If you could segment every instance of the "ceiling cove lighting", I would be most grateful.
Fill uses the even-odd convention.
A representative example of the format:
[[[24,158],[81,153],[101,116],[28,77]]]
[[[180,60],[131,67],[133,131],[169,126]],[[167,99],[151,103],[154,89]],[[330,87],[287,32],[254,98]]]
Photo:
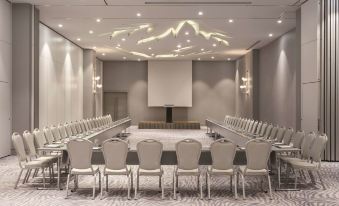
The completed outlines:
[[[97,17],[96,22],[100,23],[102,21],[100,20],[102,19],[98,18]]]
[[[62,24],[58,24],[58,27],[61,28],[64,26]]]
[[[269,37],[273,37],[273,33],[269,33],[268,37],[269,35]]]
[[[233,23],[235,21],[233,19],[229,19],[228,21],[229,23]]]
[[[201,15],[205,14],[201,11],[199,11],[198,14],[199,16],[203,16]]]

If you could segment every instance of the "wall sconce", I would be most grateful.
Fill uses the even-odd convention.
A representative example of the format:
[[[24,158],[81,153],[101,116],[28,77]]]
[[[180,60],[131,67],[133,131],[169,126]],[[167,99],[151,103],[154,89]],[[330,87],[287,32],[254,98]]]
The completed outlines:
[[[241,79],[242,80],[242,84],[240,86],[241,91],[244,93],[249,94],[250,90],[249,76],[249,72],[247,70],[244,78],[243,76]]]

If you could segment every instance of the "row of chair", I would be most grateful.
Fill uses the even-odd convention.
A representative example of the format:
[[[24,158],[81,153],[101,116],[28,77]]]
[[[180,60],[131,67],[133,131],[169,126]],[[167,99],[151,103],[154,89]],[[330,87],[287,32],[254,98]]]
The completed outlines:
[[[262,138],[270,141],[276,146],[288,145],[295,148],[300,149],[300,152],[294,153],[290,152],[277,155],[278,165],[278,183],[280,189],[281,179],[280,175],[281,169],[281,162],[289,166],[293,169],[295,178],[295,188],[297,188],[297,171],[301,171],[305,170],[309,172],[316,171],[316,172],[323,187],[325,190],[325,185],[324,185],[319,171],[321,167],[321,157],[328,139],[326,134],[318,134],[315,132],[311,132],[305,136],[305,131],[300,131],[294,132],[292,128],[287,129],[283,127],[275,126],[271,124],[255,121],[250,119],[226,116],[224,121],[225,125],[231,129],[235,130],[256,138]]]
[[[78,138],[72,140],[67,143],[67,149],[70,159],[70,171],[67,179],[66,194],[66,198],[68,197],[69,185],[71,175],[74,175],[74,190],[78,189],[78,175],[89,175],[93,176],[93,199],[95,198],[96,180],[97,175],[99,175],[99,187],[101,190],[101,198],[103,194],[103,188],[101,184],[106,179],[106,191],[108,191],[108,176],[117,175],[123,175],[127,177],[128,181],[128,198],[130,199],[131,188],[133,188],[133,171],[127,166],[126,162],[127,154],[129,149],[128,142],[117,138],[108,139],[102,143],[102,150],[105,162],[102,174],[98,167],[91,164],[92,151],[93,143],[87,140]],[[272,198],[271,185],[267,164],[271,148],[271,143],[265,140],[259,139],[255,139],[248,142],[246,146],[247,165],[236,167],[233,163],[237,147],[234,143],[230,142],[225,139],[219,139],[211,144],[212,165],[208,167],[206,175],[208,194],[208,198],[210,198],[210,180],[212,176],[231,176],[230,187],[232,191],[232,179],[234,176],[234,194],[237,199],[237,176],[240,174],[242,178],[243,194],[245,199],[245,186],[244,177],[249,175],[254,176],[267,176],[270,194]],[[199,167],[199,162],[202,146],[200,142],[193,139],[185,139],[176,143],[177,164],[173,174],[173,196],[176,200],[179,176],[193,176],[197,178],[197,187],[199,188],[200,198],[203,198],[202,185],[201,178],[203,174]],[[138,142],[137,147],[137,153],[139,160],[139,164],[136,173],[137,182],[135,188],[135,198],[137,198],[139,187],[140,176],[152,176],[159,177],[159,186],[162,192],[162,198],[164,198],[164,190],[163,179],[164,171],[161,165],[161,160],[163,148],[163,144],[153,139],[149,139]],[[102,181],[100,175],[103,174]]]
[[[48,144],[58,143],[70,137],[93,132],[111,125],[113,124],[110,114],[105,116],[95,118],[77,121],[70,123],[60,124],[57,126],[45,127],[42,131],[37,128],[32,133],[27,130],[23,132],[23,136],[16,132],[13,133],[12,137],[12,141],[19,161],[20,171],[19,175],[14,188],[17,188],[17,186],[24,170],[27,170],[26,174],[23,180],[23,184],[27,182],[31,174],[31,171],[34,170],[33,177],[37,177],[36,176],[40,168],[42,170],[43,178],[43,186],[45,189],[45,169],[48,168],[50,178],[54,178],[54,164],[58,164],[58,157],[63,153],[54,152],[47,154],[41,154],[38,150],[38,148],[41,148]],[[67,159],[64,159],[63,164],[67,164]]]

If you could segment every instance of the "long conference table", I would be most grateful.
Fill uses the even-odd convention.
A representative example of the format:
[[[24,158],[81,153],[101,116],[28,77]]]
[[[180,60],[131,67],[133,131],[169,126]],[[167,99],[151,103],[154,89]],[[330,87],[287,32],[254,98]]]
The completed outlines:
[[[125,118],[114,122],[109,126],[102,128],[97,128],[96,130],[68,138],[67,138],[61,142],[57,142],[53,144],[45,145],[45,147],[39,148],[38,149],[39,151],[47,153],[54,152],[61,152],[65,154],[67,150],[66,144],[69,140],[70,139],[75,138],[79,138],[86,139],[90,141],[94,142],[95,146],[92,151],[101,151],[101,150],[100,146],[102,142],[110,138],[117,136],[122,136],[127,130],[131,125],[131,119],[129,118]],[[60,178],[61,170],[60,168],[61,164],[61,160],[64,155],[58,155],[58,161],[57,168],[58,172],[57,177],[57,188],[61,189],[60,184]]]

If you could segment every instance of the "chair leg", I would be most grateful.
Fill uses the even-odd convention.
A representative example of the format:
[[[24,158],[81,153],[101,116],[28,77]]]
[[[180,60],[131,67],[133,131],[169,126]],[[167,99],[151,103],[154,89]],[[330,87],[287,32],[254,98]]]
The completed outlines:
[[[197,176],[197,188],[199,192],[200,180],[200,176],[201,175]]]
[[[103,186],[101,186],[100,191],[100,199],[103,199]],[[103,175],[102,178],[102,184],[104,181],[105,175]],[[106,174],[106,176],[107,176],[107,175]]]
[[[232,178],[233,179],[231,174],[230,177],[230,190],[232,193],[232,180],[233,182]]]
[[[127,175],[128,183],[128,196],[127,194],[128,200],[132,199],[130,197],[131,183],[131,178],[130,174]]]
[[[108,175],[106,175],[106,192],[108,192]]]
[[[70,177],[70,172],[67,177],[66,190],[66,200],[68,197],[69,183]]]
[[[174,171],[173,174],[173,199],[176,200],[176,177],[175,179],[176,176]]]
[[[267,175],[268,179],[269,191],[270,199],[272,200],[273,199],[272,194],[271,182],[269,174]]]
[[[207,189],[208,199],[210,200],[211,199],[210,188],[210,175],[208,172],[206,175],[207,185]]]
[[[161,176],[159,176],[159,189],[161,189]]]
[[[134,183],[134,178],[132,170],[130,173],[131,181],[131,187],[132,191],[134,187],[133,181]]]
[[[324,190],[326,190],[326,188],[321,176],[319,170],[316,171],[319,178],[321,184]]]
[[[163,200],[164,198],[164,181],[162,180],[161,183],[162,197]],[[163,179],[163,175],[162,174],[161,179],[162,179]]]
[[[94,174],[93,177],[93,194],[92,198],[94,201],[95,197],[95,191],[96,187],[95,189],[96,181],[96,174]]]
[[[99,172],[99,192],[101,189],[101,183],[102,185],[101,178],[101,172],[99,170],[98,174]]]
[[[39,168],[35,169],[35,170],[33,174],[33,178],[35,178],[37,176]]]
[[[203,199],[203,195],[202,186],[202,182],[200,181],[201,175],[198,176],[199,180],[199,184],[200,194],[200,199]]]
[[[137,199],[137,192],[139,188],[139,172],[137,172],[136,177],[137,178],[136,182],[137,186],[136,184],[135,189],[134,199]]]
[[[295,186],[294,186],[296,190],[297,188],[297,171],[296,173],[295,169],[293,169],[295,177],[295,184],[294,182]]]
[[[245,192],[245,179],[243,174],[241,174],[242,179],[242,183],[243,195],[243,199],[246,199]]]
[[[43,180],[43,188],[47,187],[46,186],[45,179],[45,168],[42,168]]]
[[[238,183],[237,178],[237,174],[235,174],[234,177],[234,185],[235,199],[238,199],[237,188],[237,184],[238,186],[237,181]]]
[[[21,169],[16,182],[14,186],[14,189],[16,189],[21,177],[22,173],[23,173],[23,169]]]
[[[26,173],[23,180],[22,179],[22,184],[25,184],[27,177],[29,173],[30,169],[29,168],[26,172]]]

